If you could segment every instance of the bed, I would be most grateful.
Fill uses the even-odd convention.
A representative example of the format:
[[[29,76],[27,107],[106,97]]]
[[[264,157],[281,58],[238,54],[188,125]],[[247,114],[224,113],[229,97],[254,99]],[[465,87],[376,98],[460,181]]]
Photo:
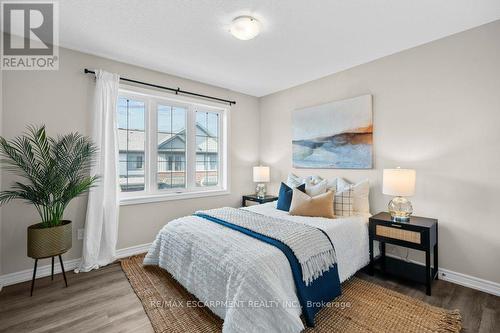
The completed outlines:
[[[224,320],[223,332],[301,332],[305,327],[300,317],[302,312],[290,264],[284,254],[274,246],[198,216],[187,216],[169,222],[159,233],[144,260],[144,265],[158,265],[169,272],[176,280],[201,301],[212,311]],[[291,216],[286,212],[276,209],[276,202],[242,208],[243,210],[274,218],[303,224],[322,230],[330,239],[335,249],[339,281],[345,281],[369,262],[368,235],[367,225],[369,214],[357,213],[352,216],[332,219],[313,217]]]

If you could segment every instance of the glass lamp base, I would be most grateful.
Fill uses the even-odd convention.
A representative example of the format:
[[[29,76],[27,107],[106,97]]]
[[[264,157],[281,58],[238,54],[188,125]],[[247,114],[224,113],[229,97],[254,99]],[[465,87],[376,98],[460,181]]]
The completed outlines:
[[[388,206],[388,210],[390,214],[393,221],[400,222],[408,222],[413,212],[413,209],[410,201],[403,197],[395,197],[389,202]]]
[[[264,184],[258,184],[256,187],[256,196],[261,199],[265,198],[266,192],[266,185]]]

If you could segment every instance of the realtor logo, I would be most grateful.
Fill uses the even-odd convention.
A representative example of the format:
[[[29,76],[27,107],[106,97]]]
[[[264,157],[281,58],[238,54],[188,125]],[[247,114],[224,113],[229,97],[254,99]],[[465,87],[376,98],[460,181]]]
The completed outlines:
[[[5,1],[1,3],[1,14],[3,35],[1,46],[1,70],[58,70],[58,3],[53,1],[33,2],[15,1]]]

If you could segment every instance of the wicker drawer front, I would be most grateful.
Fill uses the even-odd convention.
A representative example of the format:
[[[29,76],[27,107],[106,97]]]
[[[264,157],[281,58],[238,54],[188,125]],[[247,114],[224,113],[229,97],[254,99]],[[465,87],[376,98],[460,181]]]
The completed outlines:
[[[421,242],[421,234],[418,232],[406,230],[403,230],[391,227],[388,227],[380,225],[376,225],[376,235],[388,238],[396,239],[413,243],[420,244]]]

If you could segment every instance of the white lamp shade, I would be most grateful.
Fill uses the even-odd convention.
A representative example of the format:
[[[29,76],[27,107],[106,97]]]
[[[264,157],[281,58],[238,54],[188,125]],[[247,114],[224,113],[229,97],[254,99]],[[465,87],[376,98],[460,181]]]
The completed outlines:
[[[253,181],[256,182],[261,183],[270,181],[270,168],[266,166],[255,166],[257,167],[253,167]]]
[[[383,169],[383,194],[395,196],[402,196],[402,197],[414,195],[415,191],[416,171],[412,169],[402,169],[399,168],[395,169]]]

